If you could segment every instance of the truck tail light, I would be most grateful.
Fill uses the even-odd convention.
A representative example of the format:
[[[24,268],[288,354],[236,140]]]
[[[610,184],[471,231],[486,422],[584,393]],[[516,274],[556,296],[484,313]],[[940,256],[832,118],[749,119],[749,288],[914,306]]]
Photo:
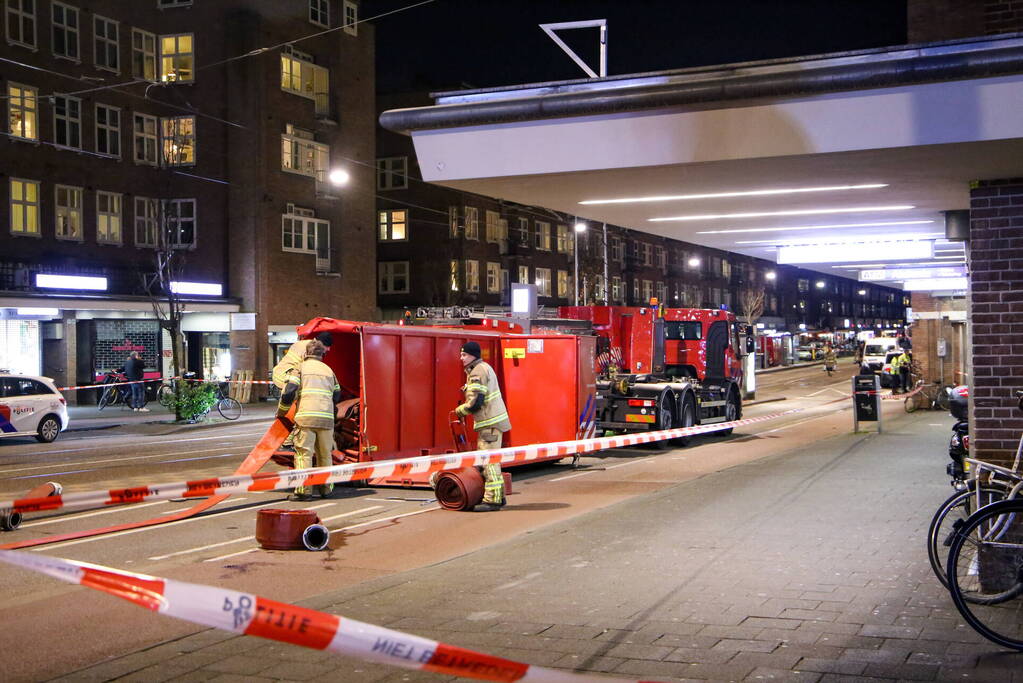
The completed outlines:
[[[62,396],[61,395],[58,399],[61,404],[66,406],[67,403],[65,398]]]
[[[629,406],[642,407],[650,407],[654,406],[654,400],[634,399],[629,399],[627,403]]]

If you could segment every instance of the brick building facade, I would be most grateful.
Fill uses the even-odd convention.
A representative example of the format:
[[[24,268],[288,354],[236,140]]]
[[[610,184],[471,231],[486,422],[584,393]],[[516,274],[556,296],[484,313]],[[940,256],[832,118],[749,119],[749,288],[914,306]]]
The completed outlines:
[[[971,192],[970,219],[970,238],[967,251],[971,282],[969,308],[972,342],[971,413],[971,449],[974,457],[1004,464],[1011,464],[1023,427],[1023,415],[1016,407],[1015,391],[1023,389],[1023,345],[1020,341],[1023,337],[1023,178],[979,182]]]
[[[273,358],[269,340],[287,344],[287,331],[317,314],[371,319],[375,315],[373,239],[374,90],[373,29],[357,23],[358,5],[351,0],[231,0],[214,3],[185,0],[58,2],[54,0],[12,0],[5,3],[5,40],[0,43],[0,88],[5,99],[5,121],[0,130],[0,330],[6,338],[36,332],[41,350],[36,370],[69,385],[88,380],[113,362],[95,348],[95,340],[133,319],[154,319],[143,279],[153,272],[157,241],[166,237],[184,262],[180,280],[214,286],[207,293],[188,294],[184,329],[194,370],[209,372],[211,359],[223,366],[265,374]],[[57,290],[39,285],[39,275],[105,277],[105,288],[87,292],[65,282]],[[159,371],[171,344],[164,334],[146,358]],[[351,176],[349,186],[333,187],[328,172],[339,167]]]

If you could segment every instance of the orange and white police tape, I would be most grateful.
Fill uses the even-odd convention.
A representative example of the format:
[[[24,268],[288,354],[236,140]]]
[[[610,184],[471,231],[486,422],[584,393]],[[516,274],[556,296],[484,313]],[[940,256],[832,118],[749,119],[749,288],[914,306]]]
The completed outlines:
[[[348,464],[329,467],[249,474],[137,487],[73,493],[34,499],[22,499],[0,502],[0,514],[34,512],[46,510],[92,508],[180,498],[191,498],[275,490],[403,475],[430,473],[496,463],[507,465],[566,457],[587,452],[623,447],[706,433],[772,420],[805,410],[800,408],[758,417],[691,427],[614,436],[457,453]]]
[[[57,389],[62,392],[75,390],[88,389],[104,389],[107,387],[127,385],[139,383],[156,382],[166,381],[164,377],[139,380],[118,382],[103,383],[95,384],[64,387],[58,387]]]
[[[625,680],[539,667],[485,654],[375,625],[224,588],[177,581],[75,561],[43,556],[22,551],[0,550],[0,560],[68,582],[108,593],[158,613],[215,628],[340,654],[408,669],[421,670],[487,681],[553,683],[602,683]]]

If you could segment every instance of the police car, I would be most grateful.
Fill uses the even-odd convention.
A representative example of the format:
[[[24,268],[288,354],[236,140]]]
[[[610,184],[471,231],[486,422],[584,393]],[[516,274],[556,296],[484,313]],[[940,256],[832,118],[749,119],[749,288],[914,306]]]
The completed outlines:
[[[62,430],[67,429],[69,422],[66,401],[50,378],[37,376],[6,373],[0,373],[0,437],[17,436],[34,436],[38,441],[46,443],[54,441]]]

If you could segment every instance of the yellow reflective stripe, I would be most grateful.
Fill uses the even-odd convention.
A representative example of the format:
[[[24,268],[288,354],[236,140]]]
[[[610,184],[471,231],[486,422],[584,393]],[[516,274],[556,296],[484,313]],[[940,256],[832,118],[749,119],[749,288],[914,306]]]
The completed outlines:
[[[289,374],[287,382],[301,385],[301,380],[299,376],[293,374]]]
[[[507,419],[507,413],[503,413],[497,416],[483,420],[478,420],[474,422],[474,426],[477,428],[489,426],[491,425]]]
[[[483,392],[487,391],[486,390],[486,386],[482,384],[476,384],[472,383],[474,384],[469,384],[465,385],[465,391],[472,390]]]
[[[310,394],[320,394],[330,396],[333,394],[333,390],[329,389],[309,388],[303,388],[302,393],[307,395]]]
[[[496,391],[492,392],[486,396],[484,402],[487,403],[491,402],[495,398],[500,398],[501,394],[500,389]]]
[[[295,415],[296,419],[303,417],[321,417],[328,418],[332,420],[334,419],[334,414],[330,412],[310,411],[300,411]]]

